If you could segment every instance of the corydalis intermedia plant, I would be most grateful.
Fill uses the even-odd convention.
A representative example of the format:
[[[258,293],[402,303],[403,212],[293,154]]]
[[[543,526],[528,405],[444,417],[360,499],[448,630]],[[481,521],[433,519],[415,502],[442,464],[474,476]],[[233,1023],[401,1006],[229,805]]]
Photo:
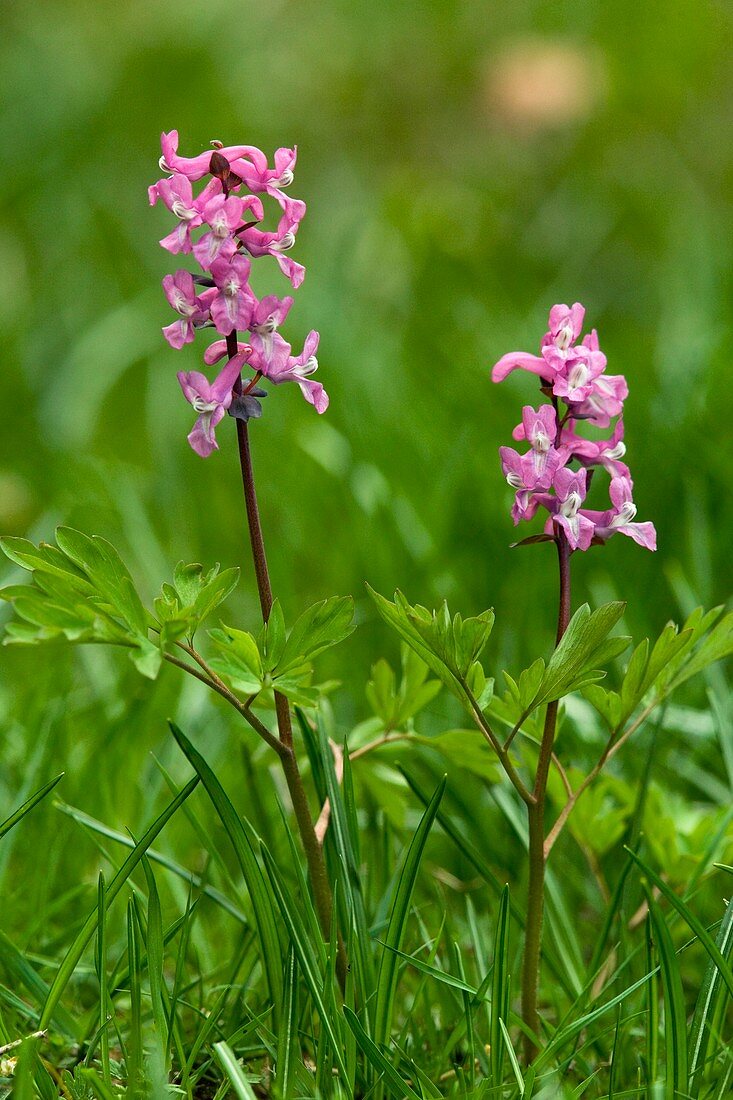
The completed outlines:
[[[268,295],[258,300],[250,283],[253,259],[271,255],[294,289],[301,285],[306,269],[288,256],[306,208],[303,201],[290,198],[283,190],[292,184],[297,149],[277,149],[271,169],[263,151],[248,145],[226,146],[212,141],[213,150],[191,158],[178,156],[178,134],[175,130],[162,134],[160,168],[171,174],[148,188],[151,206],[161,200],[179,222],[159,243],[171,253],[192,255],[200,270],[195,273],[182,269],[163,278],[163,292],[180,318],[162,329],[167,341],[176,350],[193,341],[198,330],[213,329],[221,336],[204,351],[204,362],[209,367],[226,358],[226,365],[212,382],[200,371],[179,372],[178,377],[184,395],[198,415],[188,443],[202,457],[208,457],[218,446],[214,430],[226,413],[243,421],[262,415],[260,399],[267,395],[257,384],[263,378],[275,385],[296,382],[307,400],[322,414],[330,402],[322,385],[311,378],[317,368],[318,333],[311,330],[299,356],[277,331],[293,305],[293,297]],[[258,227],[265,214],[260,194],[272,199],[281,211],[276,231],[265,231]],[[196,197],[191,183],[211,177]],[[243,369],[253,372],[242,383]],[[239,334],[248,334],[247,341],[239,342]]]

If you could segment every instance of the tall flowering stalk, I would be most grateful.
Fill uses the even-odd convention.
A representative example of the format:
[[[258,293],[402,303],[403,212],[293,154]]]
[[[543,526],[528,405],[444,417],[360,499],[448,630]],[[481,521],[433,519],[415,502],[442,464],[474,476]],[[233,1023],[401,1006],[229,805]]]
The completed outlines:
[[[517,368],[538,376],[544,401],[538,408],[523,406],[521,423],[514,429],[513,438],[529,445],[523,455],[511,447],[500,447],[502,470],[515,495],[512,516],[515,524],[532,519],[541,508],[546,515],[543,534],[530,536],[522,542],[555,541],[558,555],[560,584],[556,645],[564,637],[571,615],[571,555],[607,541],[615,533],[625,534],[646,549],[656,550],[656,533],[652,522],[635,522],[636,509],[632,497],[633,482],[625,459],[623,404],[629,392],[624,376],[606,374],[606,361],[594,329],[580,340],[585,311],[581,304],[552,306],[539,355],[523,352],[506,353],[492,368],[492,381],[501,382]],[[539,1036],[538,994],[544,903],[545,869],[554,834],[546,835],[545,816],[547,786],[557,725],[558,700],[547,703],[533,788],[528,792],[529,872],[527,917],[522,979],[522,1018],[535,1035]],[[592,511],[584,506],[597,468],[603,468],[610,476],[610,508]],[[606,439],[590,439],[577,431],[583,423],[606,430],[617,417],[615,426]],[[529,1058],[535,1048],[531,1039],[526,1043]]]
[[[247,421],[262,416],[261,401],[268,393],[258,385],[262,379],[274,385],[292,381],[319,413],[324,413],[330,401],[322,385],[311,377],[317,369],[318,332],[311,331],[297,356],[278,331],[293,305],[292,296],[257,298],[250,281],[254,259],[272,258],[296,290],[302,283],[306,270],[289,256],[306,204],[285,194],[293,179],[297,150],[281,148],[275,152],[273,168],[262,151],[250,145],[226,146],[212,141],[212,150],[191,158],[178,155],[178,132],[163,133],[160,166],[167,175],[149,188],[150,204],[162,201],[178,222],[160,243],[169,253],[192,257],[197,271],[179,270],[163,279],[164,294],[179,318],[162,329],[166,340],[178,351],[202,332],[216,336],[202,354],[207,368],[225,362],[212,381],[200,371],[179,372],[178,379],[184,396],[198,416],[187,440],[196,453],[206,459],[217,449],[216,428],[227,414],[235,419],[248,526],[263,623],[269,623],[274,603],[258,506]],[[316,907],[325,939],[331,936],[332,897],[321,846],[315,831],[295,751],[290,706],[285,696],[276,690],[277,740],[262,726],[259,731],[280,757],[308,864]],[[265,214],[261,195],[280,209],[276,230],[266,231],[258,226]],[[198,195],[193,195],[193,182],[207,180]],[[345,969],[342,949],[339,967]]]

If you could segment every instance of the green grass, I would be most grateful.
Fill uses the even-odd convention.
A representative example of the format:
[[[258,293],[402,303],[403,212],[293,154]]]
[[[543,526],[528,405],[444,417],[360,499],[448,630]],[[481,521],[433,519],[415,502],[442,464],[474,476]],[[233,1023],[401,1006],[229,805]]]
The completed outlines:
[[[528,391],[520,380],[492,388],[487,367],[510,347],[531,349],[554,300],[584,301],[614,370],[630,379],[626,434],[640,517],[657,523],[660,552],[647,556],[621,538],[574,561],[575,604],[629,600],[622,631],[656,638],[667,619],[730,600],[731,245],[730,16],[719,3],[682,0],[663,15],[630,2],[346,4],[333,0],[252,6],[51,1],[3,11],[0,218],[4,424],[0,439],[0,533],[46,539],[60,522],[106,536],[120,547],[146,603],[179,558],[242,567],[243,581],[226,603],[227,621],[254,630],[256,617],[233,438],[205,464],[184,443],[191,423],[174,372],[199,366],[195,347],[176,354],[161,339],[164,216],[147,206],[146,186],[156,178],[159,132],[177,125],[186,151],[215,138],[300,146],[294,193],[309,202],[296,253],[309,270],[292,315],[292,339],[321,330],[320,375],[333,400],[324,419],[283,386],[251,431],[271,569],[287,622],[334,591],[355,596],[359,629],[318,671],[341,681],[318,728],[300,727],[311,811],[332,801],[325,853],[352,970],[342,991],[334,972],[334,951],[321,941],[282,781],[267,749],[203,686],[166,667],[152,686],[114,649],[2,651],[0,668],[0,1052],[1,1090],[19,1097],[189,1096],[530,1098],[672,1096],[724,1099],[733,1089],[730,992],[733,751],[729,668],[712,666],[642,728],[580,805],[553,855],[540,1002],[545,1031],[534,1072],[523,1067],[518,1000],[527,870],[521,808],[447,691],[426,696],[410,741],[387,740],[365,758],[355,755],[385,729],[363,688],[378,657],[397,667],[400,653],[363,588],[402,589],[432,608],[444,595],[468,617],[491,604],[498,615],[486,666],[520,669],[551,649],[556,600],[552,555],[543,545],[516,550],[496,449],[508,440]],[[567,50],[566,69],[592,75],[581,104],[553,122],[514,114],[502,68],[536,45]],[[574,780],[602,749],[603,724],[577,693],[568,699],[558,742]],[[339,787],[328,738],[351,750]],[[563,799],[559,780],[550,791],[554,813]]]

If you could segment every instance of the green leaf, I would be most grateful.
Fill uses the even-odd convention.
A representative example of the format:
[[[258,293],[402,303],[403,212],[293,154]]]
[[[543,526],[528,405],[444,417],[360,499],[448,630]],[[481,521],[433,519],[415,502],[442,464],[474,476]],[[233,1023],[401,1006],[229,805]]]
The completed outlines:
[[[257,1100],[257,1096],[244,1073],[229,1045],[224,1041],[220,1041],[214,1044],[214,1049],[217,1058],[233,1088],[234,1093],[239,1100]]]
[[[59,547],[74,564],[83,571],[97,592],[103,595],[115,610],[136,634],[147,637],[148,624],[146,614],[129,572],[113,546],[100,536],[90,536],[67,527],[59,527],[56,532],[56,540]]]
[[[489,609],[475,618],[463,619],[458,613],[451,619],[446,602],[442,604],[439,610],[431,612],[419,605],[411,606],[399,590],[395,592],[393,603],[366,585],[381,616],[403,639],[454,694],[463,702],[467,702],[465,682],[487,641],[494,624],[494,611]]]
[[[264,681],[264,673],[261,655],[254,637],[248,632],[225,626],[221,629],[213,629],[208,632],[217,654],[209,660],[209,664],[215,671],[231,680],[232,684],[238,689],[249,695],[258,694],[262,689]]]
[[[623,615],[625,603],[615,602],[605,605],[591,613],[587,604],[581,606],[572,618],[564,635],[554,652],[547,666],[536,696],[531,703],[535,707],[559,698],[605,675],[597,666],[617,655],[627,647],[629,639],[623,638],[607,639],[610,632]]]
[[[733,612],[730,612],[713,628],[705,639],[695,649],[694,653],[674,678],[674,687],[676,687],[717,661],[733,654]]]
[[[0,538],[0,547],[9,560],[27,570],[50,574],[68,581],[72,580],[76,585],[78,591],[87,592],[94,591],[84,572],[78,568],[57,547],[41,542],[38,547],[26,539],[15,537]]]
[[[275,671],[280,675],[311,661],[315,656],[326,649],[339,643],[350,635],[355,628],[353,622],[354,605],[352,597],[333,597],[314,605],[304,612],[295,623],[288,637],[280,660]]]
[[[164,642],[168,644],[183,636],[192,639],[201,622],[220,606],[237,584],[240,570],[232,568],[221,571],[218,562],[206,573],[200,563],[185,564],[179,561],[174,571],[173,584],[163,583],[161,596],[155,600],[156,615],[163,628],[162,634]]]
[[[384,729],[391,730],[404,726],[440,692],[442,685],[439,680],[427,680],[429,668],[413,649],[403,643],[401,647],[402,675],[398,686],[395,673],[386,660],[381,659],[371,668],[371,678],[366,689],[367,698],[375,714],[381,718]]]
[[[100,536],[89,536],[70,528],[60,527],[56,533],[58,548],[42,543],[37,548],[22,539],[2,539],[2,549],[10,559],[33,573],[33,585],[11,586],[2,592],[3,598],[13,602],[17,615],[26,622],[10,624],[5,642],[33,644],[62,639],[75,643],[121,644],[130,648],[130,658],[143,675],[154,678],[160,667],[162,657],[148,637],[148,617],[128,571],[113,546]]]
[[[279,600],[276,599],[273,603],[268,621],[263,628],[262,640],[260,648],[264,670],[271,673],[282,660],[286,642],[286,631],[284,617]]]

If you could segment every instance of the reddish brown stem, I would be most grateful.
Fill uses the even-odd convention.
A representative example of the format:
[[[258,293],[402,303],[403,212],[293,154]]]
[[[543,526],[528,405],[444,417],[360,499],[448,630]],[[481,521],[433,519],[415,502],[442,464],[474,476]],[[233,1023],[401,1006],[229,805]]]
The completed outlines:
[[[308,866],[310,882],[321,929],[326,940],[330,940],[333,901],[322,849],[317,837],[294,747],[291,715],[288,700],[280,693],[275,691],[275,705],[280,743],[285,751],[280,756]],[[267,624],[272,610],[273,598],[257,498],[247,423],[237,418],[237,431],[239,454],[248,526],[257,586],[263,621]],[[345,979],[346,961],[343,945],[339,942],[338,972],[342,984]],[[233,330],[227,337],[227,350],[230,358],[237,354],[237,333]],[[241,377],[234,386],[236,395],[242,394]]]
[[[540,1035],[540,1022],[538,1010],[538,992],[540,971],[546,861],[544,849],[545,810],[548,776],[552,760],[559,701],[553,700],[547,706],[533,793],[533,801],[528,803],[529,873],[527,912],[522,978],[522,1018],[535,1035]],[[570,563],[571,552],[565,533],[561,530],[556,537],[560,580],[559,606],[556,645],[561,641],[569,623],[571,607]],[[525,1040],[525,1057],[529,1063],[536,1053],[536,1045],[528,1036]]]

